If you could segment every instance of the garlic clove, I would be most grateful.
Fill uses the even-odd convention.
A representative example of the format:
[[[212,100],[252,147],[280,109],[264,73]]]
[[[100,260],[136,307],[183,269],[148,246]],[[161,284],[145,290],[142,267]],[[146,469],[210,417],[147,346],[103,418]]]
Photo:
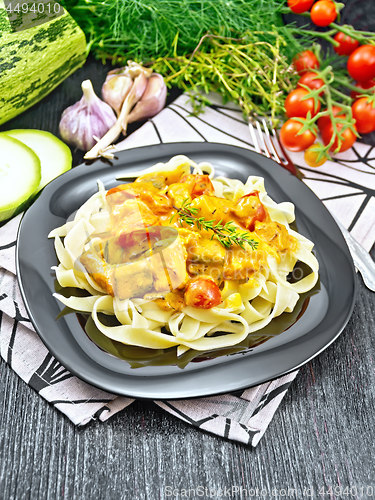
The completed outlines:
[[[148,118],[153,117],[163,109],[165,105],[167,94],[167,89],[163,76],[157,73],[153,73],[147,82],[147,86],[142,96],[129,115],[127,119],[127,123],[131,123]]]
[[[121,125],[123,130],[123,134],[125,135],[127,126],[129,113],[136,104],[142,97],[146,90],[148,81],[147,77],[144,72],[141,72],[135,79],[132,87],[128,95],[125,100],[119,117],[119,121]]]
[[[128,76],[122,73],[123,69],[122,67],[120,70],[113,70],[109,72],[104,83],[102,87],[102,94],[103,100],[111,106],[115,111],[118,117],[120,113],[122,105],[131,88],[133,84],[133,80]]]
[[[101,100],[95,93],[90,79],[82,82],[83,96],[79,101],[65,110],[62,115],[59,125],[60,134],[63,140],[68,144],[84,151],[91,149],[97,143],[93,136],[100,137],[106,134],[116,121],[115,113],[109,105]]]

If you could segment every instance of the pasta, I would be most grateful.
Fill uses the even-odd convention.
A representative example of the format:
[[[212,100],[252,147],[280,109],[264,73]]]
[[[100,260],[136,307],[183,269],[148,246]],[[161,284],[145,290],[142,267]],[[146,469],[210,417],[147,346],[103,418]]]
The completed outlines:
[[[267,194],[262,177],[250,176],[245,184],[238,180],[215,176],[213,166],[207,162],[198,164],[181,155],[140,172],[135,182],[121,185],[108,191],[98,180],[98,191],[78,209],[73,220],[50,232],[49,237],[54,239],[59,264],[54,268],[57,280],[62,287],[75,287],[89,292],[85,297],[54,295],[63,304],[77,311],[89,313],[99,331],[111,339],[125,344],[153,349],[165,349],[176,345],[178,357],[190,349],[205,351],[233,346],[241,342],[250,334],[260,330],[284,312],[292,312],[301,294],[311,290],[318,280],[318,262],[312,252],[313,243],[289,227],[294,218],[294,204],[287,202],[276,204]],[[308,264],[311,273],[296,282],[287,280],[298,261]],[[101,320],[101,314],[116,316],[119,326],[106,326]],[[127,174],[125,178],[134,178],[134,174]]]

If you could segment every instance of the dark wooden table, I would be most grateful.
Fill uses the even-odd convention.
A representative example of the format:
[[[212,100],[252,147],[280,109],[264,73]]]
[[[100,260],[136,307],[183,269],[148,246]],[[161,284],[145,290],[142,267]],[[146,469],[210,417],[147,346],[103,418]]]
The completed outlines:
[[[19,379],[4,361],[0,359],[0,500],[25,499],[38,500],[64,498],[85,500],[116,499],[148,499],[183,498],[183,488],[190,490],[190,499],[195,497],[210,498],[219,498],[219,488],[232,494],[232,487],[248,489],[248,498],[375,498],[375,294],[366,289],[359,276],[359,291],[354,311],[347,327],[335,343],[303,368],[287,393],[265,435],[256,449],[229,441],[195,429],[166,413],[151,402],[137,402],[105,423],[93,422],[83,428],[78,428]],[[58,134],[58,120],[63,109],[80,97],[79,82],[90,77],[98,93],[108,68],[90,59],[85,65],[42,102],[21,116],[4,125],[0,129],[23,128],[39,128]],[[373,11],[371,29],[375,30],[375,10],[372,2],[354,2],[348,2],[363,14],[357,19],[362,20],[368,15],[364,5]],[[79,164],[82,155],[74,154],[74,163]],[[366,141],[375,144],[375,138],[367,136]],[[247,498],[235,493],[231,498]]]

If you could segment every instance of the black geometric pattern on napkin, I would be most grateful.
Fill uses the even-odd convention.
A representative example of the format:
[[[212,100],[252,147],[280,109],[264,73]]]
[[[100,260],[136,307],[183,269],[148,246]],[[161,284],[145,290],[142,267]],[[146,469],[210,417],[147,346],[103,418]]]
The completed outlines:
[[[54,358],[49,352],[42,363],[32,376],[29,381],[29,385],[35,390],[39,392],[43,389],[48,386],[53,385],[73,377],[73,375],[61,365],[61,363]]]

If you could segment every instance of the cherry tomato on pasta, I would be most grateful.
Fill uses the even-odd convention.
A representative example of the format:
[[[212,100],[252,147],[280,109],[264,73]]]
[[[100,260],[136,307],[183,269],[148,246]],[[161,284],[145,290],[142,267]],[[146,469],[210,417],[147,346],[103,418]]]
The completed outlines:
[[[208,175],[197,175],[194,183],[192,188],[191,197],[194,198],[198,196],[200,196],[204,194],[213,193],[214,189],[210,179]]]
[[[338,123],[337,127],[339,132],[341,132],[342,142],[339,151],[336,151],[338,147],[338,139],[337,136],[333,144],[330,148],[330,151],[335,152],[342,152],[346,151],[351,148],[356,140],[356,136],[351,129],[347,128],[342,132],[343,125]],[[325,126],[321,132],[322,138],[325,145],[328,145],[333,135],[333,127],[331,123]]]
[[[317,90],[324,86],[324,81],[320,78],[318,78],[316,73],[312,72],[305,72],[301,77],[298,82],[298,86],[304,85],[308,87],[313,90]],[[323,95],[323,91],[319,94],[319,95]]]
[[[340,44],[337,46],[333,46],[335,52],[340,55],[347,56],[348,56],[355,50],[359,47],[359,41],[354,39],[347,35],[341,32],[339,32],[334,36],[334,40]]]
[[[304,151],[315,142],[316,136],[312,131],[308,130],[299,135],[296,134],[302,129],[303,125],[300,121],[289,119],[283,125],[281,129],[280,136],[281,141],[285,148],[291,151],[296,152]]]
[[[315,54],[311,50],[306,50],[296,55],[293,61],[296,71],[300,74],[304,73],[310,69],[319,69],[320,64]]]
[[[359,82],[371,80],[371,79],[375,78],[375,46],[371,45],[362,45],[355,50],[349,57],[347,64],[347,68],[350,75],[353,79]]]
[[[310,9],[314,2],[314,0],[288,0],[288,6],[292,11],[293,12],[297,14],[300,14],[309,10],[311,10]]]
[[[209,309],[216,306],[220,304],[222,299],[220,290],[218,286],[211,278],[207,277],[199,277],[189,282],[184,295],[186,305],[198,308]]]
[[[286,113],[289,118],[295,117],[299,117],[306,118],[309,111],[312,117],[316,115],[319,111],[321,106],[319,101],[316,102],[316,106],[313,98],[303,99],[310,93],[305,89],[299,87],[291,92],[290,92],[286,99],[285,104]]]
[[[353,118],[355,118],[357,131],[361,134],[366,134],[375,131],[375,109],[372,103],[368,102],[368,97],[362,97],[354,102],[352,106],[352,110]]]
[[[266,219],[267,213],[263,205],[260,201],[259,196],[259,191],[254,191],[238,199],[236,203],[236,208],[234,213],[241,219],[241,224],[247,229],[254,232],[255,223],[258,221],[262,222]]]

